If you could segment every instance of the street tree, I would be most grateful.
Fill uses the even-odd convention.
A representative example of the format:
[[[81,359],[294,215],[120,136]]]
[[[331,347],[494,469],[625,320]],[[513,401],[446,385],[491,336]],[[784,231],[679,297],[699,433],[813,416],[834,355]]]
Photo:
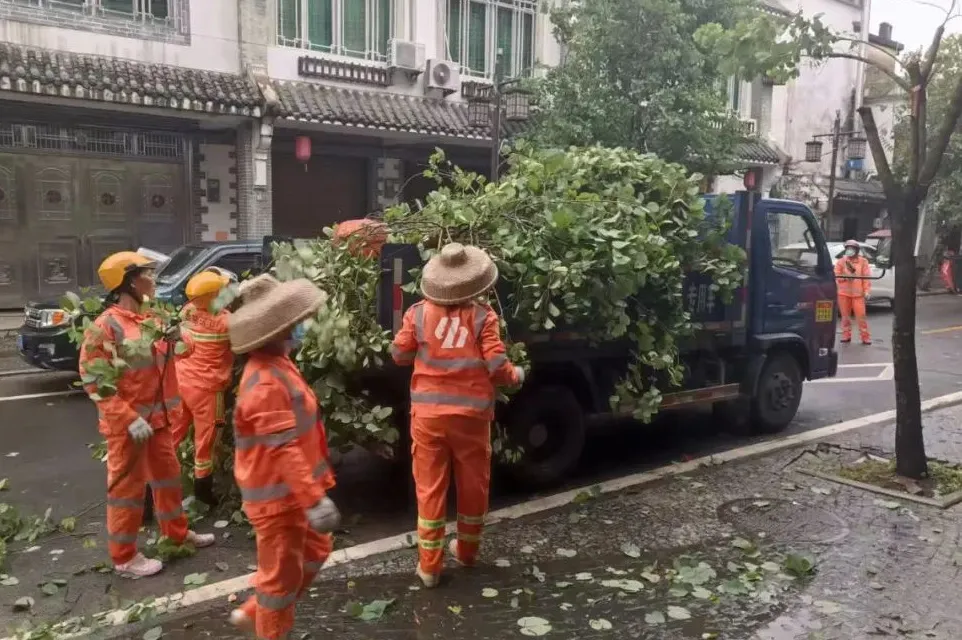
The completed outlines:
[[[561,147],[597,144],[654,153],[665,159],[711,175],[727,171],[743,132],[737,117],[728,111],[728,75],[721,70],[717,57],[698,48],[692,36],[704,24],[718,24],[732,28],[748,9],[747,0],[592,0],[588,2],[573,2],[551,13],[556,35],[565,51],[564,60],[536,84],[536,98],[540,111],[529,136],[540,145]]]
[[[862,48],[874,45],[831,30],[817,17],[809,18],[799,13],[784,20],[761,13],[730,28],[720,24],[703,26],[695,37],[704,51],[711,51],[743,77],[756,77],[762,73],[782,82],[797,76],[804,60],[822,61],[834,58],[850,59],[873,66],[886,75],[908,96],[908,111],[903,126],[906,136],[904,151],[893,160],[886,155],[872,108],[863,106],[859,112],[892,220],[892,256],[895,269],[894,317],[892,342],[896,393],[896,470],[899,475],[916,479],[924,478],[928,471],[923,436],[915,335],[916,311],[916,265],[914,247],[920,208],[938,175],[962,114],[962,76],[957,76],[940,86],[936,81],[943,72],[938,64],[947,22],[956,12],[956,0],[952,0],[944,22],[936,30],[927,48],[901,60],[882,47],[876,47],[881,53],[894,59],[897,64],[894,69],[874,63]],[[768,49],[763,51],[759,45],[767,43]]]

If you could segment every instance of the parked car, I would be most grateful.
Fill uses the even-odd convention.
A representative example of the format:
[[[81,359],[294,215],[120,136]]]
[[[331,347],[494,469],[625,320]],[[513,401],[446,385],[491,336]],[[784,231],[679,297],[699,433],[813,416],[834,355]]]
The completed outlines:
[[[875,246],[868,243],[860,242],[860,251],[870,264],[872,276],[877,279],[872,281],[872,294],[868,302],[869,306],[882,304],[892,306],[894,299],[894,270],[891,266],[881,270],[877,263],[878,254]],[[777,249],[776,259],[809,267],[814,269],[818,262],[816,251],[805,243],[795,243]],[[827,246],[833,262],[841,258],[845,251],[844,242],[828,242]]]
[[[186,303],[185,286],[190,277],[207,268],[217,267],[239,275],[251,270],[258,271],[263,263],[264,248],[261,242],[212,242],[185,245],[174,251],[158,270],[156,275],[158,299],[180,305]],[[18,352],[22,360],[32,366],[48,370],[77,371],[79,355],[76,345],[70,341],[68,334],[70,315],[61,308],[59,299],[37,302],[29,302],[24,309],[25,317],[17,339]],[[161,254],[150,252],[151,259]]]

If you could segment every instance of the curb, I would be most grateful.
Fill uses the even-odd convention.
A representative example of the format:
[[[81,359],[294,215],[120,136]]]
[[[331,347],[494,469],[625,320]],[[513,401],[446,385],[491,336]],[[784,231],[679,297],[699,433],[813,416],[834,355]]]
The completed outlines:
[[[486,524],[491,525],[522,518],[567,506],[580,494],[589,492],[593,495],[610,494],[630,488],[646,486],[664,479],[697,471],[704,467],[711,467],[733,462],[747,460],[862,428],[887,424],[895,419],[897,411],[891,410],[854,419],[774,440],[769,440],[667,466],[565,491],[494,511],[488,514]],[[169,614],[249,589],[251,573],[200,587],[191,591],[157,597],[153,602],[157,614]],[[323,569],[383,554],[412,548],[417,535],[415,531],[396,535],[338,550],[332,553]],[[962,391],[926,400],[921,403],[922,413],[928,413],[962,403]],[[112,610],[102,617],[107,626],[77,634],[82,636],[94,631],[106,632],[107,628],[125,625],[123,610]],[[453,522],[446,525],[446,535],[454,532],[457,524]]]

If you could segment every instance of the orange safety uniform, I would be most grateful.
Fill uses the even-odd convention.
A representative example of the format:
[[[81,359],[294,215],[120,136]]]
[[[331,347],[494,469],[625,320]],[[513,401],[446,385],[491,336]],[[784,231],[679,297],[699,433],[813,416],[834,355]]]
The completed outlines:
[[[462,563],[471,564],[477,557],[484,520],[488,509],[491,457],[490,427],[496,401],[495,385],[517,385],[520,381],[513,364],[509,361],[500,335],[499,318],[489,305],[471,302],[448,307],[421,300],[405,313],[402,326],[392,344],[392,355],[397,364],[414,364],[411,386],[411,421],[413,467],[418,505],[419,568],[426,574],[438,575],[442,567],[447,494],[451,469],[453,464],[457,496],[457,556]]]
[[[861,341],[870,342],[871,338],[866,317],[866,297],[871,291],[871,280],[847,278],[843,276],[850,276],[871,277],[870,265],[864,257],[858,255],[851,257],[844,256],[837,261],[834,269],[838,291],[838,300],[841,317],[842,341],[847,342],[852,339],[852,324],[851,317],[854,313],[858,325]]]
[[[346,241],[351,252],[366,257],[375,257],[379,255],[388,237],[387,226],[381,222],[365,218],[348,220],[340,223],[336,226],[333,241],[336,245]]]
[[[225,310],[215,314],[208,311],[213,296],[205,296],[185,305],[182,311],[182,338],[188,345],[188,352],[177,361],[176,367],[180,391],[193,420],[195,452],[194,475],[196,479],[210,476],[213,470],[213,450],[216,437],[216,425],[224,423],[224,398],[232,377],[233,358],[228,333],[229,312]],[[178,445],[187,434],[185,430],[173,434]]]
[[[163,339],[153,343],[150,356],[125,351],[124,340],[140,340],[141,324],[149,317],[111,305],[95,321],[85,335],[80,354],[80,372],[87,392],[97,405],[99,416],[99,430],[107,442],[107,479],[108,483],[107,514],[108,552],[116,566],[130,561],[136,553],[137,535],[142,523],[145,492],[148,480],[153,494],[155,513],[163,535],[180,544],[188,534],[188,523],[181,506],[180,466],[176,456],[172,429],[184,428],[188,419],[179,396],[172,348]],[[116,393],[106,396],[99,386],[107,381],[104,372],[98,372],[98,364],[121,358],[127,364],[116,383]],[[126,430],[138,417],[144,418],[153,428],[154,434],[141,445],[135,444]]]
[[[332,536],[311,530],[304,510],[316,505],[335,484],[323,424],[319,417],[316,397],[289,357],[254,351],[245,365],[233,417],[235,441],[235,477],[240,490],[244,510],[256,531],[258,568],[252,582],[255,593],[241,608],[255,624],[256,637],[271,640],[283,637],[293,626],[295,602],[311,583],[332,550]]]

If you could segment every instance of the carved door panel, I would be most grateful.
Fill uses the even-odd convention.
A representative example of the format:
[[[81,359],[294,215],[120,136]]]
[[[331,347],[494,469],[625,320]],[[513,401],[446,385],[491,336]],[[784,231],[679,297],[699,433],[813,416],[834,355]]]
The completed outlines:
[[[87,223],[82,242],[82,278],[88,286],[98,283],[97,268],[106,257],[118,251],[138,249],[137,222],[139,209],[136,171],[132,169],[134,163],[111,160],[88,159],[83,161],[84,168],[81,188],[84,207],[88,212]]]
[[[183,166],[177,164],[140,162],[131,165],[136,177],[137,201],[138,213],[135,226],[141,244],[155,250],[168,253],[185,243],[186,215],[190,208],[184,184]]]

